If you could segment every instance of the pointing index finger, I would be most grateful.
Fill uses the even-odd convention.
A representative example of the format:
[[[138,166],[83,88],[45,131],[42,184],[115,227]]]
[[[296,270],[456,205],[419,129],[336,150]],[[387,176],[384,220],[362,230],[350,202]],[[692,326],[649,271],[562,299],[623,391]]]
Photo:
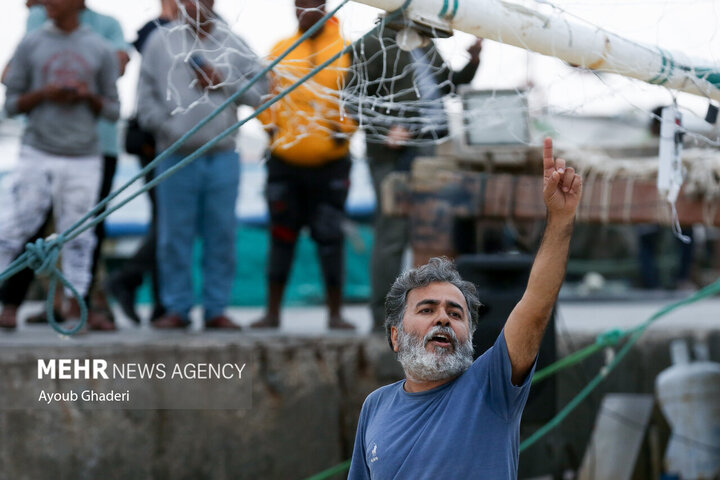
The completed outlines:
[[[553,149],[553,145],[551,137],[546,137],[544,141],[543,160],[543,167],[545,171],[552,169],[554,169]]]

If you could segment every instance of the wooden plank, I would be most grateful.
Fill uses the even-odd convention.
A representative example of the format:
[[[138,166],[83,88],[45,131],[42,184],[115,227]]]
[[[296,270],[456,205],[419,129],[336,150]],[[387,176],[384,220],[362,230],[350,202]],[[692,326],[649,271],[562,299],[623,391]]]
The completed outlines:
[[[514,183],[518,177],[507,174],[501,174],[497,175],[490,175],[486,176],[487,180],[485,186],[485,191],[483,209],[483,216],[490,217],[510,217],[513,215],[512,211],[515,200],[514,193],[515,192]]]
[[[417,249],[447,252],[451,252],[453,248],[453,223],[455,216],[450,203],[431,194],[414,192],[410,213],[410,236],[413,246]]]
[[[515,201],[513,213],[513,217],[520,219],[531,219],[544,218],[546,214],[542,193],[542,179],[535,176],[522,175],[517,177],[514,194]]]
[[[535,175],[488,174],[471,172],[439,172],[434,178],[425,177],[423,182],[411,180],[409,174],[394,174],[383,187],[385,214],[418,216],[418,222],[422,224],[422,218],[434,218],[433,213],[462,217],[529,220],[545,218],[545,208],[542,195],[542,180]],[[608,181],[602,178],[590,178],[585,181],[583,198],[577,212],[577,221],[589,223],[655,223],[668,226],[673,221],[668,203],[659,197],[653,180],[633,181],[619,177]],[[676,205],[680,223],[684,226],[700,223],[720,226],[720,199],[711,203],[700,199],[687,197],[681,192]],[[425,227],[418,224],[418,229],[425,231]]]

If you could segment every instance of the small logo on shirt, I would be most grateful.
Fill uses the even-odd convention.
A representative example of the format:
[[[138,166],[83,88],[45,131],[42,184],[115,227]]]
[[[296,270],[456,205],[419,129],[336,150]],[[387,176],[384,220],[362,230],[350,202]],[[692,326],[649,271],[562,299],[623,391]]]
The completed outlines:
[[[377,456],[377,445],[375,442],[371,451],[371,457],[369,461],[371,463],[373,463],[379,460],[379,459]]]

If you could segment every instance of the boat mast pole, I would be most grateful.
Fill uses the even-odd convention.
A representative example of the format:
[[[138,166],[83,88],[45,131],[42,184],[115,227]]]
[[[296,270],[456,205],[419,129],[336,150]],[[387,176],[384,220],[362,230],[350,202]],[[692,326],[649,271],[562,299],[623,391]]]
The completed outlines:
[[[613,73],[720,101],[720,68],[692,60],[685,55],[632,41],[598,28],[572,22],[560,13],[549,15],[519,5],[497,0],[412,0],[406,8],[406,16],[421,23],[423,19],[444,23],[450,28],[561,59],[571,64],[596,71]],[[355,0],[360,3],[389,11],[397,10],[406,0]]]

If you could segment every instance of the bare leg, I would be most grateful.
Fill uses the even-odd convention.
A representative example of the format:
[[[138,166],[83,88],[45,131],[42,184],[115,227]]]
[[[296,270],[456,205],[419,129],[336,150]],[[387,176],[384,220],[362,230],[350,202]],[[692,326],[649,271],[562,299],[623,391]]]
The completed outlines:
[[[280,323],[280,309],[285,287],[284,283],[269,282],[268,287],[268,297],[267,310],[264,316],[257,321],[251,324],[251,328],[278,328]]]
[[[13,329],[16,327],[17,321],[17,311],[18,307],[17,305],[5,304],[2,309],[2,312],[0,312],[0,328]]]
[[[355,326],[347,321],[343,320],[341,315],[342,295],[341,288],[337,287],[329,287],[325,290],[327,295],[326,302],[328,310],[328,324],[330,329],[341,329],[354,330]]]

